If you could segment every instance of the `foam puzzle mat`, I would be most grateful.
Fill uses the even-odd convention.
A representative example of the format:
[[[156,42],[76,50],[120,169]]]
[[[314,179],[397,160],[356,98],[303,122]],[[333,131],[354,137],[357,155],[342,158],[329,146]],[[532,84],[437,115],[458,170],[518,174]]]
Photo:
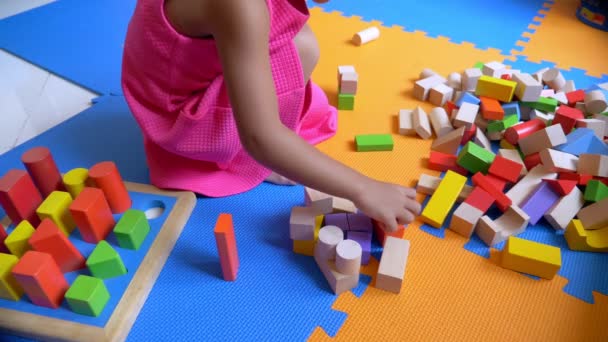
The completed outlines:
[[[378,263],[378,245],[370,264],[363,267],[359,287],[335,297],[312,258],[292,253],[288,232],[289,210],[304,201],[302,186],[276,186],[265,183],[245,194],[220,199],[198,198],[197,205],[128,336],[128,341],[165,340],[287,340],[291,341],[374,340],[555,340],[606,341],[608,336],[608,254],[569,251],[564,239],[544,221],[527,229],[520,237],[557,246],[562,250],[563,267],[553,281],[541,280],[498,267],[497,254],[504,244],[489,248],[475,236],[470,241],[444,228],[432,228],[417,221],[407,226],[404,238],[412,242],[404,284],[399,296],[373,287]],[[412,95],[413,83],[422,69],[430,68],[444,75],[471,67],[477,62],[500,61],[516,69],[534,72],[546,66],[558,68],[581,89],[608,80],[608,33],[591,28],[575,20],[576,1],[483,1],[479,0],[451,1],[333,0],[324,5],[312,4],[310,24],[319,39],[321,59],[312,79],[324,89],[334,105],[337,101],[336,66],[355,65],[360,78],[354,111],[340,111],[337,135],[317,147],[340,161],[378,179],[413,186],[421,173],[440,175],[426,167],[431,141],[398,134],[398,109],[419,106],[431,110],[431,104],[418,102]],[[114,160],[126,181],[149,183],[141,136],[120,92],[120,52],[124,31],[135,0],[62,0],[0,22],[0,47],[59,75],[102,94],[93,107],[0,157],[0,171],[19,166],[21,153],[34,146],[49,146],[63,171],[105,160]],[[236,283],[223,282],[212,228],[220,212],[232,213],[241,265]],[[392,133],[395,144],[392,152],[357,153],[354,147],[353,136],[364,133]],[[380,39],[358,47],[349,43],[353,34],[375,24],[381,31]],[[73,23],[85,21],[85,13],[94,13],[81,33],[70,29]],[[6,336],[1,341],[23,341],[22,337]]]

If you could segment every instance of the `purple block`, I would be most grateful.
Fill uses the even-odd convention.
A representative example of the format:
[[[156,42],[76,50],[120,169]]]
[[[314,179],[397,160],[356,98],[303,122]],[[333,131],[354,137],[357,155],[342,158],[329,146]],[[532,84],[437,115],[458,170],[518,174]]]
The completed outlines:
[[[362,265],[366,265],[370,262],[371,252],[372,232],[348,231],[346,233],[346,239],[357,241],[361,245],[362,249],[362,256],[361,261]]]
[[[337,213],[333,214],[326,214],[324,218],[324,226],[331,225],[337,226],[338,227],[344,231],[348,231],[349,227],[348,221],[346,213]]]
[[[526,199],[521,205],[521,209],[530,216],[530,224],[536,224],[549,209],[559,200],[560,196],[555,192],[551,188],[547,182],[541,182],[538,186]]]
[[[373,228],[372,220],[367,216],[358,212],[357,214],[347,214],[348,223],[349,231],[353,231],[372,232]]]

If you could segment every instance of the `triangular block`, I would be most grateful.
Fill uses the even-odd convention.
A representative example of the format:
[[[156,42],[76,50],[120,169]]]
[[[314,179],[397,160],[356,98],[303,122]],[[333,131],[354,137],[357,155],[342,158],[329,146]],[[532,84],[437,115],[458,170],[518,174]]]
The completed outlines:
[[[547,182],[551,188],[551,189],[557,193],[561,196],[565,196],[569,194],[577,184],[577,181],[573,180],[561,179],[543,179],[543,181]]]
[[[104,279],[116,277],[127,273],[125,266],[119,254],[109,243],[102,239],[97,245],[85,263],[93,276],[99,278]]]

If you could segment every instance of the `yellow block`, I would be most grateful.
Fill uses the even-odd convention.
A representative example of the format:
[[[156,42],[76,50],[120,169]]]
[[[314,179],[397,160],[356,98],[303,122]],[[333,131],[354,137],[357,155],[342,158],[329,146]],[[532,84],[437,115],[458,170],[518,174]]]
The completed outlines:
[[[13,267],[17,264],[19,260],[17,256],[8,254],[0,253],[0,298],[9,300],[18,301],[23,294],[23,290],[15,279],[11,273]]]
[[[497,100],[505,102],[511,102],[514,94],[517,83],[514,81],[506,80],[485,75],[482,75],[479,79],[476,87],[475,94],[479,96],[484,96],[496,99]]]
[[[608,252],[608,227],[596,230],[585,230],[580,220],[576,219],[573,219],[568,226],[564,234],[566,240],[570,249],[572,250],[594,252]]]
[[[561,267],[561,250],[557,247],[526,240],[512,236],[509,237],[502,253],[502,259],[501,266],[504,268],[536,276],[547,279],[552,279],[557,273]]]
[[[463,188],[466,182],[467,178],[455,172],[448,170],[444,177],[440,182],[435,192],[431,197],[421,215],[421,220],[437,228],[441,227],[450,210],[456,201],[460,192]]]
[[[297,254],[301,254],[309,256],[314,256],[314,247],[318,237],[318,233],[321,227],[324,217],[323,215],[318,215],[315,219],[314,240],[293,240],[293,252]]]
[[[38,208],[37,213],[41,221],[47,218],[52,220],[66,236],[69,236],[76,226],[70,214],[69,207],[72,202],[72,197],[68,192],[58,191],[53,191],[43,202]]]
[[[76,168],[71,170],[63,176],[63,182],[68,192],[69,192],[73,199],[75,199],[85,187],[88,177],[88,169],[82,168]]]
[[[515,146],[514,146],[504,139],[501,139],[500,142],[500,147],[503,149],[516,149]]]
[[[35,231],[34,227],[26,220],[22,220],[17,226],[6,238],[4,242],[6,246],[10,251],[14,255],[20,258],[26,252],[31,249],[28,241]]]

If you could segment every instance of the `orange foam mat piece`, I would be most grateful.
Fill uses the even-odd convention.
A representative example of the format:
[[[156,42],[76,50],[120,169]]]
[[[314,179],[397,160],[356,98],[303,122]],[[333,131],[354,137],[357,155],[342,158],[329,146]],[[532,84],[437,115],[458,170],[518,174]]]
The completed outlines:
[[[540,23],[532,34],[524,34],[530,38],[520,54],[526,56],[531,62],[539,62],[544,60],[554,62],[557,67],[568,70],[572,68],[586,69],[588,76],[599,77],[608,74],[608,32],[593,28],[581,22],[576,16],[576,10],[580,0],[560,0],[554,2]]]
[[[333,308],[347,313],[348,317],[334,339],[347,341],[358,340],[470,340],[488,338],[495,340],[527,340],[532,336],[539,340],[607,340],[608,333],[608,298],[596,293],[595,304],[589,304],[562,292],[567,280],[558,276],[552,281],[538,281],[497,266],[494,259],[485,259],[464,249],[465,239],[447,230],[444,240],[419,230],[420,222],[415,222],[407,228],[405,238],[411,240],[412,245],[403,288],[399,295],[374,289],[375,278],[360,299],[346,292],[337,298]],[[353,64],[360,75],[354,111],[340,111],[338,133],[334,138],[317,146],[320,150],[372,177],[402,184],[413,185],[421,173],[439,174],[426,168],[431,140],[397,135],[397,111],[421,105],[428,112],[434,106],[416,100],[412,97],[413,81],[423,68],[429,67],[444,75],[470,67],[477,61],[502,61],[505,57],[496,50],[479,50],[468,44],[454,44],[445,39],[428,38],[422,32],[408,33],[398,27],[388,28],[381,27],[380,39],[359,47],[349,44],[350,39],[354,33],[376,23],[366,23],[357,18],[345,18],[336,13],[325,13],[313,8],[310,23],[319,40],[322,57],[313,78],[326,92],[335,105],[337,94],[337,65]],[[394,152],[354,152],[354,135],[361,133],[392,133],[395,141]],[[311,341],[332,340],[320,327],[309,336]],[[361,272],[374,276],[379,262],[373,259]]]

